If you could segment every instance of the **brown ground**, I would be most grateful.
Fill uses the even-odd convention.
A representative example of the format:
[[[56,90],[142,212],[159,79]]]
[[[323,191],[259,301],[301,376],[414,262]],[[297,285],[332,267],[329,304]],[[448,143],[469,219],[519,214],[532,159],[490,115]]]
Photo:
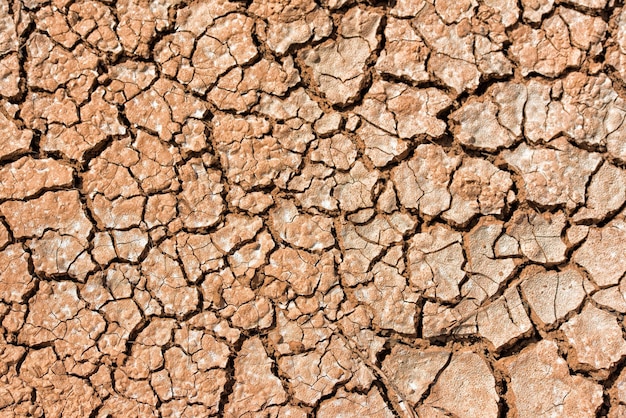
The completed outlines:
[[[626,339],[626,9],[619,0],[283,0],[21,0],[0,0],[0,417],[471,417],[626,417]]]

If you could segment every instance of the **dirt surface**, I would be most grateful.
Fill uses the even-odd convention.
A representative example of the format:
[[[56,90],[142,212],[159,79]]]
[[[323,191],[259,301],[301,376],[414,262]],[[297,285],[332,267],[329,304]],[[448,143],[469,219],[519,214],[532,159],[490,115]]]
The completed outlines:
[[[618,0],[25,0],[0,0],[0,417],[469,417],[626,417],[626,7]]]

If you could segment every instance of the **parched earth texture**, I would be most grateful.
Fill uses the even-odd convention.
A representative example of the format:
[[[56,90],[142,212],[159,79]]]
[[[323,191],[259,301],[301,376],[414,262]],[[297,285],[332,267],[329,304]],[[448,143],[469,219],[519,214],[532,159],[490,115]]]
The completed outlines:
[[[0,0],[0,417],[521,417],[626,417],[626,9],[620,0],[57,0]]]

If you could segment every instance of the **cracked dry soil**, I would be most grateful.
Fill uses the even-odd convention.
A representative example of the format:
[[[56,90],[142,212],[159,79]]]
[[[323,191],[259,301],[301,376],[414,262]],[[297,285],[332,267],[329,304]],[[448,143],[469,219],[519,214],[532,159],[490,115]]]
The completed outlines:
[[[626,8],[620,0],[247,0],[0,0],[0,417],[521,417],[626,417],[626,59]]]

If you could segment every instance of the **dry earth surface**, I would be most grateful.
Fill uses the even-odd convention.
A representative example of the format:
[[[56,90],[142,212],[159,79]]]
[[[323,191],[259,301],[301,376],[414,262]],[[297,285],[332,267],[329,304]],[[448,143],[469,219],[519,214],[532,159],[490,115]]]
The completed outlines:
[[[626,87],[626,8],[618,0],[188,0],[0,0],[0,417],[530,417],[626,417]]]

